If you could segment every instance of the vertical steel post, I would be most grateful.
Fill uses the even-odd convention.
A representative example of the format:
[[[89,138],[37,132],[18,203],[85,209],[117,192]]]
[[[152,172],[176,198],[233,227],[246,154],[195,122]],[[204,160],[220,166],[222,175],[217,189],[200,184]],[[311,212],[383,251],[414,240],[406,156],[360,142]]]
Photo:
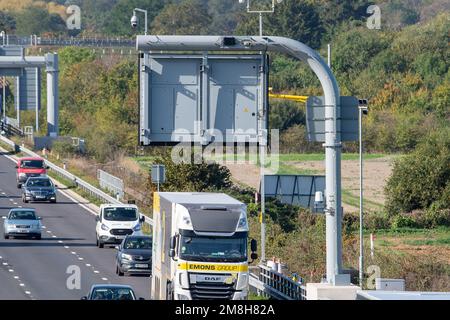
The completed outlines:
[[[59,131],[58,120],[59,107],[58,80],[58,75],[59,71],[58,64],[58,57],[57,53],[49,53],[46,55],[47,69],[46,67],[47,77],[47,130],[49,136],[57,136]]]
[[[36,127],[35,131],[38,132],[39,130],[39,99],[40,101],[39,92],[39,68],[36,68],[36,81],[35,92],[36,96],[35,111],[35,127]]]
[[[360,215],[359,219],[360,229],[359,231],[360,243],[359,270],[359,284],[362,289],[363,281],[363,272],[364,268],[363,263],[363,162],[362,131],[362,108],[359,108],[359,119],[358,117],[359,125],[359,165],[360,173],[359,171],[360,177],[360,192],[359,215]]]

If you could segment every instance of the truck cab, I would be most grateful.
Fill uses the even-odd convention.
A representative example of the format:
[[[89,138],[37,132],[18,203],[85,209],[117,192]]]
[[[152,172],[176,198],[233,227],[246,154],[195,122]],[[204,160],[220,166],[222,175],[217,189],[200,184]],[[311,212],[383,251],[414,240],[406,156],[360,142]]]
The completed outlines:
[[[127,235],[143,235],[141,228],[141,223],[144,222],[144,217],[141,218],[137,206],[130,204],[101,204],[99,214],[96,218],[96,235],[97,245],[99,248],[103,248],[105,244],[110,245],[120,244]]]
[[[26,157],[18,159],[16,166],[16,175],[17,187],[20,188],[26,182],[29,177],[34,177],[42,175],[46,175],[47,173],[48,166],[45,165],[44,159],[37,157]]]
[[[153,232],[152,299],[159,300],[242,300],[247,298],[249,274],[248,267],[248,227],[246,205],[223,193],[191,193],[161,192],[154,194],[154,204],[153,213],[154,223]],[[251,240],[251,259],[256,259],[256,240]]]

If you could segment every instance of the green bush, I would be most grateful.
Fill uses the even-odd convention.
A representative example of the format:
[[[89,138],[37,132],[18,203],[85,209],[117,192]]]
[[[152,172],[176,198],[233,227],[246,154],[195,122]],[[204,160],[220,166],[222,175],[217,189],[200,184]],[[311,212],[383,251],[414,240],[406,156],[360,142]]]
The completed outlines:
[[[386,203],[387,211],[391,214],[396,214],[400,212],[410,212],[417,209],[428,209],[434,202],[438,201],[443,205],[448,205],[447,201],[441,197],[448,194],[447,187],[450,180],[450,127],[439,133],[432,133],[420,144],[414,152],[401,158],[394,162],[394,166],[392,174],[387,183],[385,190],[387,198]]]

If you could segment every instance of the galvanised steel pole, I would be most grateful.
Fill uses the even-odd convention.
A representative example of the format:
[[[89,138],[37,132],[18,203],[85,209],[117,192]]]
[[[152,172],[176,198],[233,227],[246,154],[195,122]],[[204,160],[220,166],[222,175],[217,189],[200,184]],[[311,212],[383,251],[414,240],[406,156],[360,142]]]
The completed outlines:
[[[363,109],[359,106],[359,115],[358,119],[359,123],[359,164],[360,170],[359,175],[360,175],[359,179],[360,187],[360,194],[359,213],[360,217],[359,218],[360,230],[359,235],[360,245],[359,268],[359,285],[362,289],[363,281],[364,268],[363,259],[363,162],[362,131],[362,121]]]

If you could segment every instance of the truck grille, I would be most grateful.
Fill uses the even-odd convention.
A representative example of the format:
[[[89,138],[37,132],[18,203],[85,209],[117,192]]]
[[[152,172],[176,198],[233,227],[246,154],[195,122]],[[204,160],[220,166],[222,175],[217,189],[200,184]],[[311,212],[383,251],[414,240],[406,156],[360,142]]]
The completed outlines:
[[[195,283],[191,282],[190,284],[191,294],[193,300],[231,300],[235,291],[235,283],[228,284],[221,282],[202,282],[196,281]],[[223,276],[225,274],[219,274]],[[225,275],[230,277],[231,275]]]
[[[111,229],[110,232],[112,235],[129,235],[133,233],[133,230],[131,229]]]

